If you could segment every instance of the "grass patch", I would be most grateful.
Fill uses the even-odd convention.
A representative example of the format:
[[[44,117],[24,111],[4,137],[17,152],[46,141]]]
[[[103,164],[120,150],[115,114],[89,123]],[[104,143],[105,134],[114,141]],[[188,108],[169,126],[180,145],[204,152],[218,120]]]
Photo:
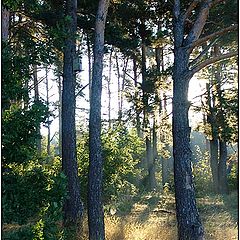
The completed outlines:
[[[174,195],[169,193],[157,193],[153,192],[144,194],[138,198],[130,197],[126,199],[122,202],[105,208],[105,226],[106,240],[177,240],[177,225],[175,213],[175,204]],[[216,195],[209,195],[196,199],[205,230],[205,236],[206,240],[238,240],[238,192],[234,192],[229,195],[224,196]],[[24,234],[30,236],[29,228],[23,228],[18,225],[12,225],[3,225],[3,239],[15,240],[19,239],[32,239],[30,238],[24,238]],[[84,240],[88,240],[88,234],[87,217],[85,214],[83,228],[83,232],[78,239]]]

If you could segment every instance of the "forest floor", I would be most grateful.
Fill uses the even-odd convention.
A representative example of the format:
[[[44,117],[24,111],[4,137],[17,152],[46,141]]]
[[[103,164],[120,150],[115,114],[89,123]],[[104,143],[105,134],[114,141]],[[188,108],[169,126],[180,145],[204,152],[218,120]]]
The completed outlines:
[[[175,202],[173,194],[164,194],[162,195],[155,193],[143,195],[137,202],[126,198],[116,210],[113,206],[109,208],[109,215],[105,218],[106,232],[106,240],[113,240],[177,240],[177,226],[175,214]],[[238,239],[238,192],[234,192],[227,196],[211,195],[197,198],[199,212],[205,228],[206,240],[233,240]]]
[[[170,193],[154,193],[147,193],[140,196],[125,196],[121,199],[117,199],[116,203],[105,207],[105,222],[106,240],[177,240],[177,225],[175,213],[175,204],[174,195]],[[205,230],[206,240],[234,240],[238,239],[238,193],[237,191],[225,196],[223,196],[210,194],[203,197],[198,197],[197,200],[199,212],[204,225]],[[15,224],[4,224],[2,233],[10,232],[23,227]],[[87,240],[87,220],[85,217],[84,224],[84,233],[81,239]],[[6,237],[5,239],[10,239]]]

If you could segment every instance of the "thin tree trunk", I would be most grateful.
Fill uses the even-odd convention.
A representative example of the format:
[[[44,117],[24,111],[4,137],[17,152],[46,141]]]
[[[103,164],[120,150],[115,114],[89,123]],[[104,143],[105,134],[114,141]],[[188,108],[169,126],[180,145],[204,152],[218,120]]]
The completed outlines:
[[[140,116],[141,110],[138,105],[139,104],[135,103],[136,117],[136,123],[137,133],[138,137],[142,137],[141,126]],[[137,62],[135,54],[133,57],[133,65],[134,83],[135,91],[134,96],[135,94],[134,98],[136,99],[138,95],[137,88]]]
[[[39,86],[38,82],[37,69],[37,65],[33,65],[33,73],[34,89],[34,99],[36,103],[38,103],[40,99],[39,98]],[[37,130],[39,137],[36,141],[37,149],[39,154],[41,154],[41,139],[40,124],[39,125],[37,128]]]
[[[87,32],[87,48],[88,64],[88,72],[89,76],[88,74],[89,80],[89,98],[90,100],[91,93],[92,81],[91,83],[92,79],[92,70],[91,55],[91,47],[90,42],[89,35]]]
[[[48,115],[47,120],[47,128],[48,132],[47,137],[47,155],[50,156],[50,139],[51,141],[50,132],[50,119]],[[47,66],[45,70],[46,72],[45,76],[46,80],[46,103],[48,109],[49,107],[49,88],[48,73],[48,69]]]
[[[76,155],[76,139],[75,116],[75,107],[76,103],[75,98],[75,89],[76,83],[75,74],[73,70],[73,62],[76,52],[76,41],[75,37],[77,29],[77,0],[70,0],[66,2],[66,15],[71,16],[71,20],[67,22],[66,30],[68,29],[67,35],[65,42],[64,54],[63,77],[62,107],[62,167],[63,171],[66,176],[67,180],[67,188],[68,196],[65,200],[64,205],[64,224],[65,228],[69,233],[67,236],[68,239],[75,239],[79,227],[81,228],[82,217],[83,213],[83,205],[80,198],[80,186],[78,176],[78,169]]]
[[[118,119],[119,123],[121,122],[122,118],[121,100],[121,83],[120,70],[118,61],[120,60],[118,60],[117,51],[115,54],[116,65],[117,71],[118,87]]]
[[[62,77],[58,76],[58,84],[59,100],[59,104],[58,108],[59,112],[59,156],[62,157],[62,85],[61,78]]]
[[[109,0],[100,0],[96,17],[95,33],[94,54],[94,58],[92,80],[92,87],[90,105],[89,135],[89,160],[88,191],[88,214],[89,236],[89,240],[105,240],[104,223],[104,216],[102,198],[102,186],[103,168],[103,164],[101,142],[101,105],[102,83],[103,60],[104,50],[104,34],[107,12],[109,4]]]
[[[110,89],[111,81],[112,65],[112,49],[111,49],[109,61],[109,75],[107,80],[108,96],[108,118],[109,130],[111,127],[111,87]]]
[[[168,184],[169,180],[169,170],[170,172],[169,165],[170,159],[165,159],[167,158],[162,157],[162,181],[163,189],[167,182]],[[163,94],[163,118],[166,118],[167,116],[167,103],[166,96],[167,95]],[[166,149],[169,150],[169,145],[166,141],[166,136],[167,132],[163,132],[164,136],[162,138],[163,143],[167,144],[166,145]],[[167,119],[164,120],[167,121]]]
[[[218,172],[219,186],[219,193],[223,194],[227,194],[228,192],[227,174],[227,164],[226,166],[227,158],[227,145],[225,141],[221,141],[220,139],[219,145],[220,149],[219,158]]]

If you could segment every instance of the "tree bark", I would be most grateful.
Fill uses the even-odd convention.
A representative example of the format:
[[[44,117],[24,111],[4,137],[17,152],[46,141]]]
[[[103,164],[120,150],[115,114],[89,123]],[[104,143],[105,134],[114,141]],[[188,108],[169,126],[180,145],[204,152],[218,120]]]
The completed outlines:
[[[101,142],[101,105],[102,83],[103,60],[104,50],[104,34],[107,12],[109,4],[109,0],[100,0],[96,17],[95,33],[94,54],[94,58],[92,80],[92,88],[90,100],[90,109],[89,132],[89,158],[90,162],[89,166],[88,187],[88,213],[89,235],[90,240],[105,240],[104,223],[104,216],[102,198],[102,187],[103,165]]]
[[[228,192],[227,174],[227,164],[226,166],[227,158],[227,145],[225,141],[220,140],[219,145],[220,150],[219,157],[218,173],[219,185],[219,193],[223,194],[227,194]]]
[[[191,164],[192,158],[192,154],[190,144],[190,134],[191,130],[189,126],[188,115],[189,106],[188,97],[188,87],[190,78],[185,74],[188,70],[188,63],[189,57],[185,49],[180,47],[181,48],[175,48],[174,57],[173,87],[173,133],[174,177],[175,188],[176,206],[176,210],[178,225],[178,234],[180,240],[192,240],[203,239],[203,234],[204,234],[198,211],[196,206],[195,191],[193,183]]]
[[[140,119],[141,109],[139,109],[139,107],[137,103],[135,104],[136,116],[136,125],[137,133],[138,137],[142,137],[141,127],[141,123]],[[135,94],[134,98],[136,99],[138,95],[137,90],[137,62],[136,57],[134,54],[132,61],[133,59],[133,65],[134,83],[135,91],[134,96]]]
[[[209,113],[207,117],[207,121],[211,126],[211,131],[210,150],[210,164],[212,176],[213,186],[215,192],[217,193],[219,188],[218,175],[218,151],[219,147],[218,142],[218,128],[216,119],[215,104],[215,97],[211,95],[210,85],[208,84],[206,84],[207,91],[208,97],[207,102],[209,110]]]
[[[88,70],[89,86],[89,98],[90,100],[91,93],[92,81],[91,83],[92,79],[92,72],[91,74],[92,70],[91,51],[91,46],[89,37],[89,33],[87,33],[87,48],[88,64]]]
[[[190,146],[190,134],[191,130],[189,126],[188,116],[188,112],[190,105],[188,101],[188,93],[189,83],[191,76],[189,73],[189,57],[188,48],[184,44],[184,20],[180,11],[180,1],[175,0],[174,9],[174,56],[173,79],[173,144],[174,166],[175,200],[176,198],[176,211],[178,226],[178,240],[197,240],[204,239],[204,232],[196,204],[195,191],[193,183],[191,164],[192,158],[192,154]],[[188,40],[192,39],[191,35]],[[196,32],[194,28],[192,32]]]
[[[68,0],[66,3],[66,15],[71,17],[71,19],[67,24],[66,29],[68,29],[67,36],[65,40],[64,56],[63,75],[62,109],[62,167],[63,171],[66,176],[67,180],[67,184],[68,198],[65,199],[63,210],[64,210],[64,225],[66,230],[73,230],[73,238],[76,238],[76,233],[79,222],[81,223],[82,219],[83,209],[83,205],[80,198],[80,186],[78,176],[78,169],[76,155],[76,139],[75,116],[75,87],[76,83],[75,74],[73,68],[73,62],[76,52],[76,41],[75,37],[77,29],[77,0]],[[70,240],[71,236],[71,233],[68,237]]]
[[[8,40],[9,32],[9,25],[10,13],[7,9],[2,6],[2,24],[1,28],[2,32],[2,41],[6,41]]]
[[[109,75],[107,80],[108,96],[108,127],[110,130],[111,126],[111,87],[110,89],[111,84],[111,80],[112,66],[112,48],[111,50],[109,60]]]
[[[33,65],[33,73],[34,89],[34,99],[37,104],[39,101],[39,92],[37,72],[37,65]],[[40,124],[39,124],[37,131],[39,135],[39,137],[36,141],[37,149],[39,154],[41,154],[41,139]]]
[[[47,155],[50,156],[50,141],[51,139],[50,132],[51,134],[50,129],[50,119],[48,115],[47,120],[47,128],[48,132],[47,137]],[[46,78],[46,103],[48,109],[49,107],[49,87],[48,74],[48,70],[47,66],[45,70],[46,72],[46,76],[45,74]]]
[[[59,104],[58,108],[59,114],[59,156],[62,157],[62,85],[61,78],[62,77],[58,76],[58,84],[59,100]]]

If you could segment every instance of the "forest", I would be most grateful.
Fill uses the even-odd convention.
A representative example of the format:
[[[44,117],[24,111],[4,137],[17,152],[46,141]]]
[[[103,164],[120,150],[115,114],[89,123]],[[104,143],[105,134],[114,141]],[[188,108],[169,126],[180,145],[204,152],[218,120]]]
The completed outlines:
[[[238,191],[239,187],[238,168],[238,1],[233,0],[68,0],[3,0],[1,22],[2,75],[1,92],[2,153],[2,240],[203,240],[238,240]]]

